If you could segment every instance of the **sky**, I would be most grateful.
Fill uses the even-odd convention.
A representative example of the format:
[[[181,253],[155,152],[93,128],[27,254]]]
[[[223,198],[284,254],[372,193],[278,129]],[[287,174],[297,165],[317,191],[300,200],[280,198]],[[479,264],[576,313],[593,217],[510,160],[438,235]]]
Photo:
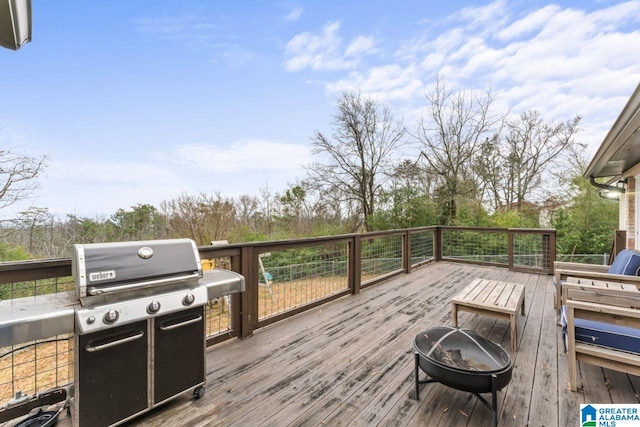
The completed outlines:
[[[0,211],[0,219],[28,206],[42,207],[63,220],[67,214],[90,218],[107,218],[118,210],[146,203],[156,206],[185,194],[260,195],[261,191],[281,192],[306,175],[305,167],[314,160],[310,142],[316,130],[331,136],[336,101],[344,91],[357,91],[390,106],[394,115],[411,128],[422,114],[437,75],[453,90],[492,90],[496,109],[514,114],[537,109],[546,121],[567,121],[578,115],[583,116],[577,140],[588,145],[589,158],[596,151],[640,80],[640,0],[628,1],[486,1],[362,0],[342,1],[78,0],[32,0],[32,41],[16,51],[0,48],[2,76],[0,102],[0,149],[49,159],[38,190],[20,205]]]

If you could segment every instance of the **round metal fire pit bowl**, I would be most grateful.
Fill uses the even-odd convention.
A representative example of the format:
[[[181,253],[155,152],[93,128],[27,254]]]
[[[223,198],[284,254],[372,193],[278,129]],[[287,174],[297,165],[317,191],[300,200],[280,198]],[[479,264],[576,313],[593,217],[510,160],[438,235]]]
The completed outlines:
[[[512,362],[510,356],[502,347],[473,331],[446,326],[432,328],[418,334],[415,338],[414,344],[415,366],[415,385],[416,399],[419,399],[419,384],[434,382],[439,382],[450,387],[475,394],[481,402],[493,412],[494,424],[497,425],[497,391],[505,387],[510,381],[512,374]],[[492,405],[481,397],[478,393],[492,393]],[[430,377],[426,380],[419,381],[419,368]]]

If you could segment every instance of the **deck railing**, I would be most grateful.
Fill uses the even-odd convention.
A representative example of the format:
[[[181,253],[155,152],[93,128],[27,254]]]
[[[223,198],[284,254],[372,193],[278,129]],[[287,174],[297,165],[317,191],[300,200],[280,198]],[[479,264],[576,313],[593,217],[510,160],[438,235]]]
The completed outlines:
[[[211,345],[233,337],[248,337],[257,329],[346,295],[359,293],[362,289],[399,274],[407,274],[425,264],[438,261],[461,262],[496,266],[522,271],[552,274],[555,257],[555,230],[441,227],[435,226],[399,230],[291,240],[199,247],[203,268],[226,268],[240,273],[245,277],[246,291],[207,303],[207,344]],[[72,335],[43,338],[43,340],[0,349],[0,406],[18,392],[30,394],[73,382]],[[39,295],[74,290],[70,259],[0,263],[0,299],[33,298],[37,304]]]

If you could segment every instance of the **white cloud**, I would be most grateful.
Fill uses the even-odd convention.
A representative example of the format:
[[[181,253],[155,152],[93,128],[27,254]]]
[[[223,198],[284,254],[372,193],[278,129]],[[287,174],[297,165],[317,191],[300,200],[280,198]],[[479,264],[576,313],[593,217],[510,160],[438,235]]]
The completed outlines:
[[[359,36],[352,40],[347,48],[344,53],[344,57],[357,56],[369,53],[372,51],[375,45],[375,41],[373,37]]]
[[[323,29],[323,33],[319,35],[309,32],[301,33],[293,37],[286,45],[285,53],[290,58],[285,61],[284,66],[287,71],[298,71],[308,68],[318,71],[335,70],[345,70],[352,69],[358,66],[362,56],[374,52],[375,41],[372,37],[358,36],[351,40],[346,48],[343,48],[343,40],[338,34],[340,27],[340,22],[329,22]]]
[[[101,161],[90,153],[54,158],[40,189],[37,193],[37,206],[47,206],[52,214],[61,215],[72,213],[78,216],[92,216],[109,217],[119,208],[129,209],[133,204],[146,203],[159,207],[161,202],[177,197],[188,189],[189,193],[221,191],[228,195],[247,193],[249,187],[255,192],[267,182],[278,190],[288,182],[305,175],[303,167],[311,162],[310,147],[255,139],[241,141],[228,147],[221,147],[210,144],[187,144],[176,147],[173,151],[149,153],[147,158],[130,158],[126,161]],[[65,188],[64,194],[59,193],[59,188]]]
[[[497,0],[489,4],[477,7],[466,7],[453,14],[449,19],[451,22],[461,21],[465,22],[464,29],[471,30],[477,30],[484,33],[492,31],[496,27],[507,21],[509,14],[506,0]]]
[[[224,45],[219,47],[218,52],[214,54],[214,58],[210,61],[213,63],[219,62],[220,60],[231,67],[236,68],[244,65],[252,61],[255,56],[253,52],[236,45]]]
[[[214,24],[205,21],[201,18],[193,16],[184,16],[160,17],[154,17],[142,18],[135,20],[139,31],[144,33],[157,34],[173,38],[186,39],[194,36],[198,34],[207,34],[217,28]]]
[[[151,162],[131,162],[133,161],[104,163],[96,159],[86,158],[78,159],[72,163],[58,158],[55,163],[56,167],[52,168],[49,172],[50,179],[68,179],[72,181],[86,185],[103,185],[135,187],[139,186],[144,187],[150,182],[164,182],[167,180],[175,180],[175,176],[164,168]]]
[[[640,19],[640,2],[634,1],[603,8],[595,11],[547,6],[514,17],[514,12],[505,1],[497,1],[478,8],[466,8],[446,19],[449,26],[444,33],[432,35],[433,27],[426,28],[426,32],[400,47],[398,58],[401,62],[390,65],[378,65],[367,70],[355,70],[337,82],[327,82],[327,89],[363,85],[371,92],[388,92],[389,100],[395,97],[398,84],[390,85],[387,81],[374,77],[382,69],[392,69],[395,76],[411,76],[411,81],[422,81],[422,87],[427,87],[436,72],[442,74],[446,81],[460,81],[467,88],[483,89],[489,87],[507,97],[507,103],[515,108],[530,109],[542,109],[565,116],[551,119],[565,119],[576,114],[590,115],[599,109],[598,97],[605,98],[623,93],[630,94],[638,82],[637,77],[640,73],[640,33],[635,25]]]
[[[298,20],[303,13],[303,9],[299,7],[293,7],[290,11],[285,17],[284,20],[290,22],[294,22]]]
[[[497,97],[497,104],[518,114],[531,109],[541,110],[547,120],[559,121],[582,115],[584,133],[578,136],[591,144],[599,143],[605,134],[593,134],[609,127],[640,80],[640,30],[640,1],[631,1],[591,11],[583,9],[551,5],[518,12],[507,1],[497,0],[484,6],[462,9],[440,22],[430,21],[428,26],[421,27],[424,32],[399,43],[394,60],[365,67],[359,64],[337,80],[324,82],[327,92],[334,93],[346,90],[359,90],[385,100],[395,102],[394,111],[415,112],[415,104],[431,85],[435,74],[442,75],[449,89],[491,89]],[[384,46],[385,40],[377,39],[378,45]]]
[[[126,160],[118,162],[110,158],[107,163],[87,153],[67,156],[52,156],[46,179],[42,181],[41,186],[36,195],[37,199],[32,202],[39,206],[47,206],[51,213],[59,216],[69,214],[92,217],[96,215],[106,218],[120,208],[127,209],[138,203],[147,203],[158,206],[160,202],[180,193],[186,180],[184,171],[172,169],[166,165],[159,164],[153,159]],[[61,194],[60,189],[65,189]]]
[[[496,34],[496,38],[503,41],[507,41],[512,40],[529,35],[543,26],[552,16],[558,12],[559,7],[555,5],[549,5],[533,12],[520,19],[513,22],[502,29]]]
[[[240,37],[233,33],[237,30],[230,27],[228,22],[219,17],[219,22],[208,20],[206,16],[189,15],[171,17],[156,17],[140,18],[135,21],[140,32],[150,34],[168,42],[180,44],[202,52],[209,58],[209,63],[223,63],[233,68],[239,67],[251,62],[257,56]]]
[[[177,148],[174,159],[184,163],[189,163],[202,170],[218,172],[248,172],[260,170],[265,171],[300,171],[302,167],[310,162],[311,156],[308,146],[252,139],[239,142],[225,148],[210,144],[192,144],[182,145]]]
[[[332,93],[340,93],[346,91],[359,91],[370,96],[387,101],[398,100],[408,100],[423,95],[424,88],[415,67],[408,67],[404,68],[396,64],[377,67],[368,69],[366,73],[359,73],[353,72],[346,78],[327,85],[327,90]]]

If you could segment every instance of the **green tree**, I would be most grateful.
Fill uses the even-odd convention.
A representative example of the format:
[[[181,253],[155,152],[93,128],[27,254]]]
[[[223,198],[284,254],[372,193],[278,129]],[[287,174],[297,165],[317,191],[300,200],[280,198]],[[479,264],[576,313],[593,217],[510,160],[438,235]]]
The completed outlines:
[[[552,224],[557,230],[557,249],[559,254],[600,254],[609,252],[615,231],[618,227],[618,201],[603,198],[598,194],[598,189],[589,184],[588,180],[579,175],[572,181],[576,192],[568,207],[558,210]]]
[[[295,185],[286,190],[279,200],[281,205],[280,208],[281,213],[280,218],[286,225],[292,229],[300,230],[303,222],[303,217],[306,217],[306,203],[307,191],[300,185]]]
[[[438,224],[438,206],[431,198],[429,192],[431,185],[429,178],[417,164],[409,160],[404,160],[394,167],[389,179],[390,183],[389,188],[381,193],[379,201],[380,208],[371,221],[372,228],[378,230],[415,227]]]
[[[154,206],[147,204],[138,204],[129,211],[122,209],[118,209],[115,214],[111,216],[110,222],[115,233],[114,240],[137,240],[156,239],[166,237],[166,219]]]
[[[22,246],[13,246],[0,242],[0,261],[4,262],[7,261],[14,261],[27,260],[32,258],[31,254]]]

